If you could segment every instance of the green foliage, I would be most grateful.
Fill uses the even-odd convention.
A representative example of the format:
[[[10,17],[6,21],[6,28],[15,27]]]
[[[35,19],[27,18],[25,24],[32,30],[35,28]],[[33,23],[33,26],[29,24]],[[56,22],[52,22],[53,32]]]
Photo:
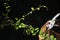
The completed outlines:
[[[20,20],[25,20],[25,17],[31,14],[32,14],[33,11],[40,10],[41,6],[42,7],[49,9],[45,6],[43,5],[36,8],[32,7],[31,6],[31,11],[25,15],[21,16],[23,17],[19,19],[17,18],[15,18],[16,22],[14,20],[10,20],[9,18],[10,22],[9,20],[9,25],[13,26],[15,29],[16,30],[21,29],[19,28],[27,29],[25,31],[27,35],[31,35],[30,34],[33,36],[38,35],[36,34],[40,35],[43,40],[56,40],[56,38],[54,38],[54,35],[50,35],[49,37],[49,34],[45,34],[40,30],[38,29],[40,28],[33,28],[32,25],[28,25],[20,22],[22,21]],[[5,0],[5,2],[3,4],[5,8],[5,9],[7,12],[6,13],[9,13],[11,9],[11,6],[7,3],[11,0]],[[0,25],[1,29],[2,28],[7,25],[7,22],[5,18]],[[8,20],[9,17],[8,18],[8,14],[5,15],[4,13],[3,16],[5,16]]]
[[[39,32],[39,28],[33,28],[30,24],[30,26],[26,31],[26,32],[28,35],[31,34],[34,36]]]
[[[27,35],[32,35],[32,36],[35,36],[38,32],[42,39],[44,40],[56,40],[56,38],[54,37],[54,35],[51,35],[49,36],[48,32],[47,34],[44,34],[41,30],[39,31],[39,28],[33,28],[32,25],[31,25],[28,27],[29,26],[23,23],[20,23],[20,25],[18,26],[18,28],[26,28],[26,31],[25,31]],[[19,27],[20,26],[20,27]],[[16,27],[17,28],[17,27]],[[17,30],[18,30],[18,29]]]
[[[53,36],[55,35],[49,35],[48,33],[44,34],[40,29],[39,35],[40,35],[42,40],[58,40]]]
[[[40,30],[39,34],[42,35],[44,33]]]
[[[6,12],[7,10],[7,13],[11,11],[11,7],[8,2],[10,2],[10,0],[4,0],[3,7],[4,5]]]
[[[20,28],[26,28],[26,32],[29,36],[31,33],[34,37],[39,31],[39,28],[33,28],[31,25],[29,26],[23,23],[20,23],[21,19],[20,19],[16,21],[14,25],[16,30],[18,30]]]

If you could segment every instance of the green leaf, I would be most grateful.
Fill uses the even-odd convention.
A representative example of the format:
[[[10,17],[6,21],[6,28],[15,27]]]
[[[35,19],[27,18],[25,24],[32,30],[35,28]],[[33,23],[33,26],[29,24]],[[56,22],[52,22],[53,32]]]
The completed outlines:
[[[16,27],[16,31],[17,30],[20,28]]]
[[[42,35],[44,33],[40,30],[39,34]]]
[[[28,35],[30,35],[30,30],[28,28],[26,31],[27,36]]]
[[[19,25],[21,20],[20,19],[16,21],[18,22],[15,23],[15,25]]]
[[[31,7],[31,10],[34,11],[35,10],[34,7]]]
[[[50,35],[50,39],[53,40],[54,40],[54,35]]]
[[[15,20],[18,20],[18,18],[15,18]]]
[[[19,25],[23,28],[26,28],[26,25],[23,23],[22,23]]]
[[[57,40],[55,37],[54,40]]]

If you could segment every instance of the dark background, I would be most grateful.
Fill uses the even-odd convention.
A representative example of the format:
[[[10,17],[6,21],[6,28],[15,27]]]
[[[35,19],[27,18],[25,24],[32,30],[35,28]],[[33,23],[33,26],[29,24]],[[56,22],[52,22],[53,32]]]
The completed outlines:
[[[35,8],[39,6],[40,5],[46,5],[48,8],[48,12],[45,8],[41,8],[41,10],[39,11],[32,12],[34,13],[28,16],[24,18],[26,18],[23,22],[26,24],[30,24],[34,27],[39,27],[40,29],[42,25],[48,20],[52,19],[52,17],[56,14],[60,12],[60,2],[59,4],[60,1],[56,0],[47,0],[49,1],[45,0],[11,0],[9,3],[11,7],[11,11],[9,12],[9,16],[12,20],[13,19],[16,17],[21,18],[21,16],[26,14],[30,11],[32,10],[29,8],[34,7]],[[13,29],[4,29],[0,30],[0,39],[3,40],[38,40],[38,39],[37,35],[33,37],[34,36],[24,34],[23,32],[25,32],[21,29],[20,29],[17,31]],[[5,1],[1,0],[0,1],[0,15],[1,17],[2,13],[6,13],[6,12],[2,3]]]

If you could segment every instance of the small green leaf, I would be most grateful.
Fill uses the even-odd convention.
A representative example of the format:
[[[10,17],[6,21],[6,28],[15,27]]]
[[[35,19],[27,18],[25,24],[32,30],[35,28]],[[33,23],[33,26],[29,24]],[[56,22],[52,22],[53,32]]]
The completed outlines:
[[[26,34],[30,35],[30,30],[28,28],[26,31]]]
[[[23,28],[26,28],[26,25],[23,23],[22,23],[19,25]]]
[[[26,17],[24,15],[21,17]]]
[[[40,10],[39,6],[38,8],[35,9]]]
[[[20,28],[16,27],[16,31],[17,30]]]
[[[40,30],[39,34],[42,35],[44,33]]]
[[[7,9],[11,7],[9,6],[4,7]]]
[[[50,35],[50,39],[53,40],[54,40],[54,35]]]
[[[35,10],[32,6],[31,9],[33,12]]]
[[[23,20],[24,20],[24,18],[20,18]]]
[[[20,19],[16,21],[18,22],[15,23],[15,25],[19,25],[21,20]]]
[[[18,20],[18,18],[15,18],[15,20]]]
[[[57,40],[55,37],[54,40]]]
[[[43,34],[43,37],[45,37],[45,34]]]

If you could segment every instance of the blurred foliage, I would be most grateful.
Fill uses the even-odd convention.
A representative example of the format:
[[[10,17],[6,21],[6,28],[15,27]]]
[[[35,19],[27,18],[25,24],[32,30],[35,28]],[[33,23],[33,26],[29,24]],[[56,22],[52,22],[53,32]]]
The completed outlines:
[[[11,11],[11,6],[9,4],[10,0],[4,0],[3,7],[4,5],[6,12],[7,10],[7,13]]]
[[[58,40],[53,36],[55,35],[49,35],[48,33],[44,34],[40,29],[39,35],[40,35],[42,40]]]
[[[25,19],[25,17],[31,14],[32,14],[33,11],[40,10],[41,7],[47,8],[48,11],[48,8],[44,5],[37,7],[38,8],[31,7],[31,11],[25,15],[23,15],[20,19],[16,18],[14,19],[17,21],[12,20],[8,17],[8,13],[11,11],[11,7],[8,2],[11,0],[5,0],[5,2],[3,4],[5,8],[6,12],[7,11],[5,15],[3,12],[3,16],[4,18],[0,23],[0,28],[2,28],[2,29],[6,26],[10,25],[16,29],[14,30],[17,30],[21,28],[26,29],[26,31],[25,29],[26,34],[30,35],[31,34],[33,36],[37,35],[36,34],[40,35],[43,40],[56,40],[56,38],[54,38],[54,35],[50,35],[49,37],[49,34],[45,34],[38,28],[33,28],[32,25],[28,25],[21,22],[21,21]],[[1,20],[3,18],[1,17],[0,17]]]

